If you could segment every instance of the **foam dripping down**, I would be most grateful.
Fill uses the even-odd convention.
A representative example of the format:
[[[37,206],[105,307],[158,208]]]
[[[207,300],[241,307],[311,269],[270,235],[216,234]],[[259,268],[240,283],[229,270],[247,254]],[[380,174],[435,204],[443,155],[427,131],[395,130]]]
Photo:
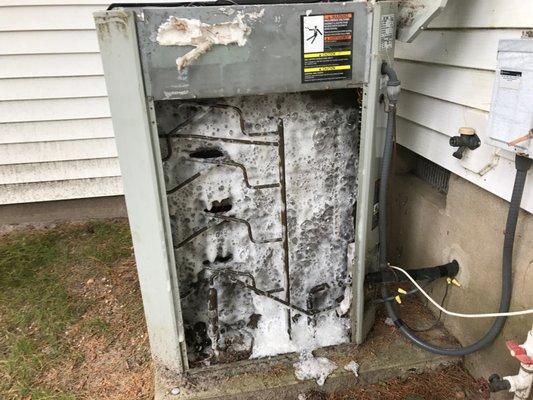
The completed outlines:
[[[323,386],[327,377],[333,373],[337,368],[337,364],[324,357],[315,357],[311,351],[305,351],[300,354],[300,360],[296,363],[293,364],[296,378],[300,380],[315,380],[319,386]]]

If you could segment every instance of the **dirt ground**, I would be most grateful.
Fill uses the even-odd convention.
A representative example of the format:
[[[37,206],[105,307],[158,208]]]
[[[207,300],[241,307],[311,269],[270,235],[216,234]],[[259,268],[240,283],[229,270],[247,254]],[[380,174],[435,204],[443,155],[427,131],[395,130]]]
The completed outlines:
[[[153,395],[153,381],[148,342],[128,225],[124,219],[113,221],[63,225],[39,229],[18,230],[0,237],[0,400],[23,399],[151,399]],[[439,371],[412,376],[333,395],[307,393],[306,400],[320,399],[337,400],[359,399],[410,400],[482,399],[487,397],[484,383],[475,381],[463,368],[455,366]]]
[[[323,398],[329,400],[445,400],[462,399],[477,400],[490,399],[487,382],[482,380],[475,380],[461,366],[453,366],[440,370],[416,375],[412,375],[404,379],[395,379],[385,382],[344,392],[340,392]],[[313,400],[312,396],[305,400]]]
[[[58,226],[50,229],[17,231],[0,238],[0,399],[152,399],[153,384],[149,350],[128,225],[125,220]]]

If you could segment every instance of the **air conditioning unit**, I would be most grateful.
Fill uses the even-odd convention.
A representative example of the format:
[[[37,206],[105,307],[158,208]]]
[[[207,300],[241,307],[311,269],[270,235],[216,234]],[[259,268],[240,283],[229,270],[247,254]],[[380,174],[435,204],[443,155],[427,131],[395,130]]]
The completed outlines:
[[[378,231],[378,173],[385,121],[385,80],[381,73],[382,63],[393,61],[398,9],[397,1],[282,3],[265,4],[195,3],[117,6],[95,15],[108,91],[151,346],[156,368],[158,397],[163,399],[184,371],[203,371],[206,367],[228,369],[245,359],[249,363],[289,353],[362,342],[373,323],[373,305],[365,305],[364,274],[377,269]],[[187,396],[186,384],[173,395]]]

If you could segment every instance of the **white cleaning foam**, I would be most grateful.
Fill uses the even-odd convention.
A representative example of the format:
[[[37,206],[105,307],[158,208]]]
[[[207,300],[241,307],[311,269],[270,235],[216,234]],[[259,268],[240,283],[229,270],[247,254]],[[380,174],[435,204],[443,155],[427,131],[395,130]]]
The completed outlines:
[[[312,352],[302,352],[300,356],[300,360],[294,364],[296,378],[300,380],[315,380],[319,386],[323,386],[327,377],[333,373],[337,369],[337,365],[335,363],[324,357],[314,357]]]

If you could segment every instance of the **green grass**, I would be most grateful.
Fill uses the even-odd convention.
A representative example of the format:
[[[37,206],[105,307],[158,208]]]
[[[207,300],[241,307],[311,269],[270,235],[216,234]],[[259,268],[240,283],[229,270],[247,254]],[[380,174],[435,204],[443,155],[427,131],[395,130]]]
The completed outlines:
[[[48,230],[20,231],[0,238],[0,399],[75,399],[74,394],[64,393],[40,386],[39,377],[54,365],[58,365],[64,356],[76,357],[67,347],[64,335],[68,327],[79,319],[91,304],[90,300],[76,295],[72,288],[84,282],[98,270],[100,274],[113,267],[119,261],[131,255],[131,243],[128,225],[123,222],[93,222],[77,226],[63,226]],[[97,317],[84,322],[83,329],[90,334],[101,334],[107,330],[107,324]]]

